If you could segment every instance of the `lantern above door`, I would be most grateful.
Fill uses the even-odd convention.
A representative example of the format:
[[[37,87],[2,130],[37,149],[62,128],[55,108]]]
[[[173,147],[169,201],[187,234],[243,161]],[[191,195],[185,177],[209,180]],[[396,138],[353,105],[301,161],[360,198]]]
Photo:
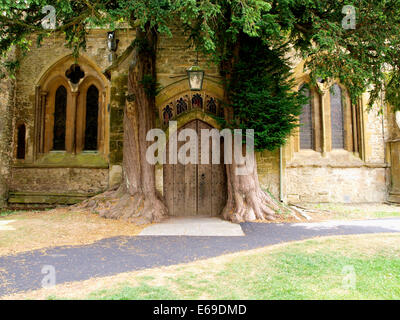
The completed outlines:
[[[187,71],[189,84],[190,90],[194,91],[198,91],[202,90],[204,75],[204,71],[198,66],[197,65],[190,67]]]

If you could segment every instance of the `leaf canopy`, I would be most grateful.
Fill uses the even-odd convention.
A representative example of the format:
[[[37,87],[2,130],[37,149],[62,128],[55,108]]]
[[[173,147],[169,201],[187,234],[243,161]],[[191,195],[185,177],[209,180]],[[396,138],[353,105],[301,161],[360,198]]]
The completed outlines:
[[[33,46],[31,34],[36,33],[38,46],[42,39],[55,33],[64,33],[66,46],[72,48],[75,55],[85,48],[87,31],[91,27],[119,28],[122,24],[153,28],[160,33],[172,36],[171,25],[179,25],[186,34],[191,44],[211,57],[220,67],[221,73],[227,80],[226,87],[236,91],[231,94],[241,101],[252,98],[253,93],[252,86],[259,88],[264,84],[268,89],[274,77],[268,76],[256,76],[252,79],[241,76],[238,68],[232,65],[233,60],[239,67],[251,63],[263,66],[271,62],[270,57],[278,58],[277,64],[286,69],[286,56],[294,53],[306,61],[305,67],[310,73],[311,79],[337,79],[348,88],[352,101],[356,102],[363,92],[370,90],[370,106],[377,102],[384,91],[385,98],[396,110],[400,110],[400,0],[192,0],[12,0],[0,0],[0,52],[3,56],[3,68],[13,71],[18,67],[18,61],[6,60],[7,53],[14,47],[18,48],[22,56]],[[250,48],[237,48],[238,40],[245,36],[247,45],[254,40],[259,53],[268,52],[264,59],[259,54],[256,62],[243,58],[243,51]],[[52,30],[43,30],[42,19],[47,15],[41,11],[46,4],[56,8],[56,28]],[[279,94],[269,91],[269,102],[247,111],[244,105],[236,106],[238,114],[246,115],[240,120],[247,121],[250,112],[259,112],[258,108],[274,105]],[[290,97],[290,103],[301,104],[299,97],[289,94],[288,81],[290,73],[283,72],[288,78],[275,79],[285,89],[281,102]],[[355,29],[345,28],[343,23],[348,16],[342,11],[345,5],[353,5],[355,12]],[[295,108],[282,108],[281,113],[286,115],[289,129],[290,117],[296,114]],[[236,84],[229,86],[231,77],[244,80],[240,85],[243,92],[237,93]],[[236,61],[235,56],[240,50],[242,61]],[[268,143],[259,147],[270,147],[275,143]],[[259,128],[263,124],[259,122],[253,126]],[[247,57],[255,57],[248,53]]]

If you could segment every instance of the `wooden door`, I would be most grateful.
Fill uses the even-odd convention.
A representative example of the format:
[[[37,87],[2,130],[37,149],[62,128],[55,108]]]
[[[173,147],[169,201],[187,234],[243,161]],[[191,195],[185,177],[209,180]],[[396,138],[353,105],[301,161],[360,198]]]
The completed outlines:
[[[220,164],[211,164],[212,155],[211,142],[210,138],[210,160],[208,164],[190,164],[184,165],[179,163],[174,165],[168,164],[164,165],[163,173],[164,195],[170,216],[193,216],[197,215],[208,216],[219,216],[226,203],[226,175],[222,155],[223,146],[221,143],[221,159]],[[196,130],[198,137],[198,155],[200,160],[201,150],[201,129],[213,129],[209,125],[199,120],[195,120],[178,129],[178,133],[185,128],[190,128]],[[184,144],[186,142],[178,142],[178,148]],[[167,145],[167,155],[169,150]]]

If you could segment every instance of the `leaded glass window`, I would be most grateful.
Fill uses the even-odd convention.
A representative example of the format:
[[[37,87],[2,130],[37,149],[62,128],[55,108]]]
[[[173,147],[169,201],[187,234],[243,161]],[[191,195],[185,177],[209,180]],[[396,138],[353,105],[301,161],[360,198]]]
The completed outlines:
[[[59,86],[56,92],[55,99],[54,121],[53,138],[53,150],[65,150],[65,143],[66,123],[66,119],[67,97],[67,89],[63,86]]]
[[[215,99],[211,97],[207,102],[207,110],[212,113],[216,114],[217,112],[217,107]]]
[[[86,102],[86,120],[85,135],[85,139],[84,150],[97,150],[98,147],[97,143],[98,139],[98,122],[99,100],[99,91],[96,86],[92,85],[87,89]]]
[[[18,126],[17,133],[17,159],[25,159],[26,142],[26,129],[25,124],[22,124]]]
[[[179,114],[186,111],[188,109],[187,102],[182,98],[181,98],[177,101],[176,108],[177,114]]]
[[[192,97],[192,108],[198,108],[202,109],[203,105],[203,99],[200,94],[194,94]]]
[[[344,114],[342,98],[342,90],[338,84],[334,84],[331,90],[330,95],[331,117],[331,127],[332,145],[332,149],[344,149],[345,146],[344,141]]]
[[[300,117],[300,149],[314,149],[314,137],[313,122],[312,115],[311,94],[309,89],[303,86],[301,89],[304,95],[309,99],[307,103],[303,105],[302,110]]]
[[[170,105],[168,105],[164,108],[163,112],[163,116],[164,124],[167,124],[172,117],[173,117],[173,113],[171,108]]]

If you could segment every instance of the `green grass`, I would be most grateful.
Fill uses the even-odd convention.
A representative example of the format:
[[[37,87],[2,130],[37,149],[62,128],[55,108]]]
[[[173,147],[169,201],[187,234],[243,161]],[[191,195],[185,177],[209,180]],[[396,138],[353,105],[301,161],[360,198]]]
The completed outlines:
[[[21,212],[22,211],[3,210],[5,211],[0,211],[0,217],[5,217],[17,214]]]
[[[379,218],[400,217],[400,206],[391,205],[383,204],[347,204],[325,203],[321,203],[317,204],[305,204],[306,207],[310,208],[314,208],[318,210],[323,210],[331,212],[329,215],[331,219],[372,219]]]
[[[165,275],[160,280],[155,270],[154,276],[137,278],[139,285],[119,284],[110,289],[95,291],[88,295],[85,299],[110,299],[115,300],[138,299],[265,299],[400,299],[400,235],[376,235],[357,237],[310,240],[256,253],[246,254],[228,259],[218,268],[201,265],[198,270],[181,265],[175,272],[173,276]],[[353,268],[355,273],[355,287],[346,287],[346,268]]]
[[[140,300],[174,300],[178,299],[175,293],[163,286],[151,286],[143,282],[139,285],[134,287],[120,285],[116,288],[112,290],[102,290],[95,292],[91,293],[88,297],[88,299],[93,300],[133,300],[131,299]]]

